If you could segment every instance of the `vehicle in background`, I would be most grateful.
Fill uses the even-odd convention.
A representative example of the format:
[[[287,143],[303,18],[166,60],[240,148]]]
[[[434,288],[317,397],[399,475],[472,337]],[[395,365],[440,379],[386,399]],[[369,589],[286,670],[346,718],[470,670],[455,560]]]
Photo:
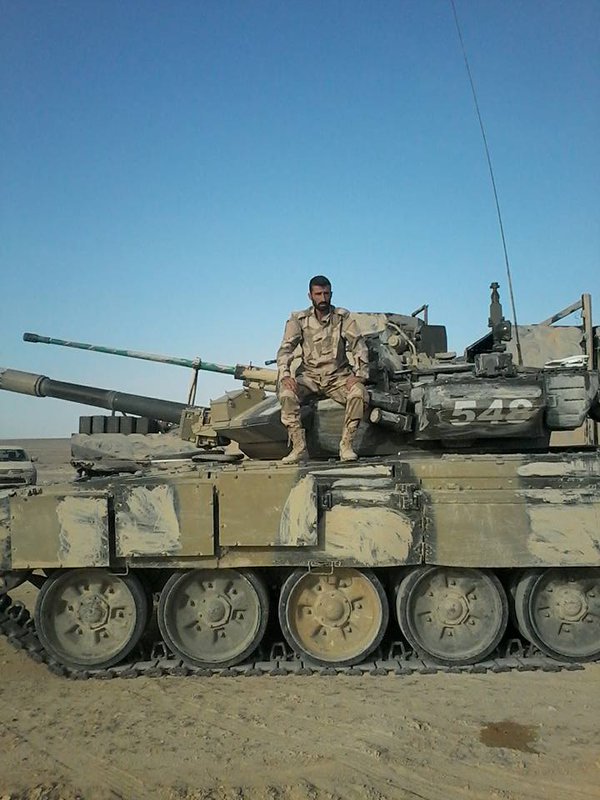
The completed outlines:
[[[31,457],[24,449],[16,447],[0,447],[0,488],[14,487],[28,485],[35,485],[37,481],[37,472],[34,462],[38,459],[35,457]]]

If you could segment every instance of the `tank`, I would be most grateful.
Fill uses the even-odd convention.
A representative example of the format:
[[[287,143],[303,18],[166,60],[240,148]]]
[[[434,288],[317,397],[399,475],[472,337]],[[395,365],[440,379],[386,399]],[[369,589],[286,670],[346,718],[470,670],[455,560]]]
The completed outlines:
[[[204,408],[121,394],[110,406],[106,390],[76,387],[100,406],[134,413],[133,407],[172,423],[167,414],[179,414],[179,434],[194,449],[186,458],[137,460],[134,470],[118,464],[96,476],[92,470],[77,481],[0,492],[0,628],[35,657],[66,676],[407,671],[549,668],[600,659],[600,458],[598,453],[598,330],[591,323],[591,305],[586,295],[577,307],[583,311],[583,325],[561,330],[552,324],[574,306],[539,325],[514,331],[502,315],[497,285],[493,283],[488,334],[467,349],[463,357],[447,352],[445,328],[399,314],[357,314],[371,354],[369,418],[360,426],[359,462],[341,463],[332,456],[341,428],[341,411],[332,401],[321,401],[306,410],[311,461],[288,466],[277,459],[287,451],[270,371],[228,367],[247,385]],[[1,388],[67,398],[66,384],[3,371]],[[27,580],[39,588],[32,623],[26,610],[17,608],[6,593]],[[239,455],[221,451],[228,440],[239,445]]]

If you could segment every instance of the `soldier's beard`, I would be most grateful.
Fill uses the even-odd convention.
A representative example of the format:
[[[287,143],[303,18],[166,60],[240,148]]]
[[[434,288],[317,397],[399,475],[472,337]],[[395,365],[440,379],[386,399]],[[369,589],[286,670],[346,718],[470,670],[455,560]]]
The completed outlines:
[[[314,304],[317,309],[322,312],[326,313],[330,310],[331,306],[331,304],[323,301],[323,302],[316,303]]]

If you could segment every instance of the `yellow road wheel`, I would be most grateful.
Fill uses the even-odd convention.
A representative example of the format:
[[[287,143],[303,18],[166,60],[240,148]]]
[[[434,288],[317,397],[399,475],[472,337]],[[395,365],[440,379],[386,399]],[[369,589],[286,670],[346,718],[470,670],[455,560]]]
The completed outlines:
[[[388,602],[378,578],[371,571],[346,568],[339,568],[328,574],[296,570],[291,574],[282,587],[279,604],[279,619],[284,636],[294,651],[316,664],[332,666],[349,666],[361,662],[378,646],[385,632],[389,616]]]

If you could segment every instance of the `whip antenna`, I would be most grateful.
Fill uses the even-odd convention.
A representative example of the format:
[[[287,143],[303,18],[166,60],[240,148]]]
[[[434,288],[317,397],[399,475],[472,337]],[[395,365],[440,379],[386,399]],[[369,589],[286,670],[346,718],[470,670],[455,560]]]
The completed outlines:
[[[450,0],[452,6],[455,23],[469,80],[477,116],[482,136],[492,185],[504,254],[515,333],[518,361],[519,365],[523,365],[522,353],[521,349],[513,290],[510,266],[498,195],[487,139],[469,63],[454,0]]]

